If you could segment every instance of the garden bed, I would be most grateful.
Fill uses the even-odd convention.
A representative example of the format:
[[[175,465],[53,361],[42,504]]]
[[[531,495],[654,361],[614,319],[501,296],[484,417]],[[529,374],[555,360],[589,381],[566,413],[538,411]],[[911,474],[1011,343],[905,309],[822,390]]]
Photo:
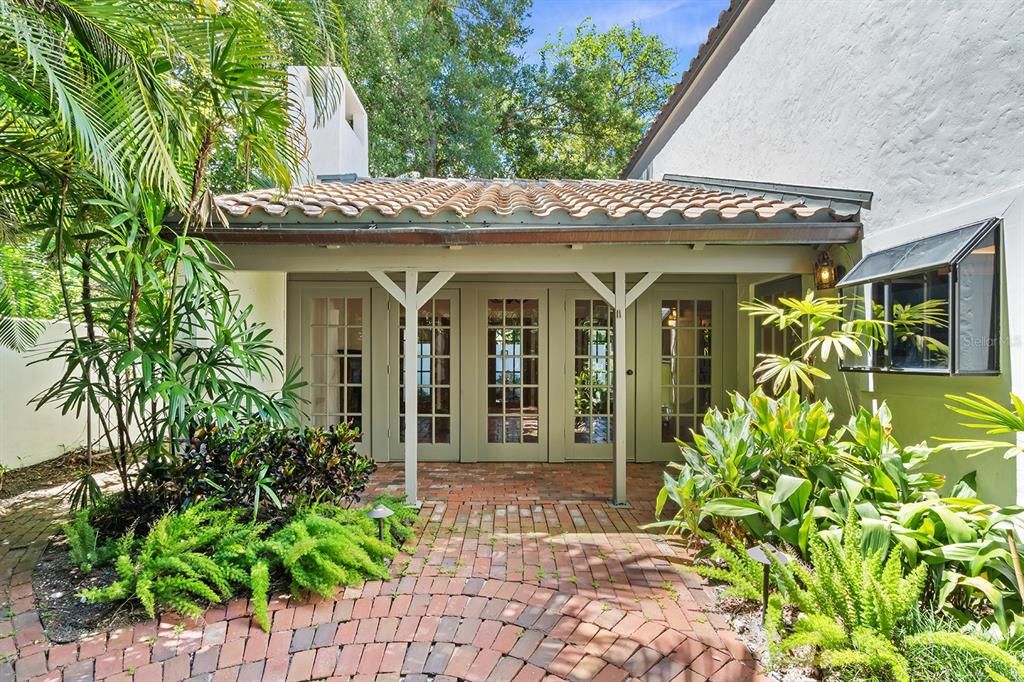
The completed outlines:
[[[135,602],[119,602],[89,603],[78,595],[84,589],[109,586],[118,577],[111,565],[98,567],[86,575],[70,560],[66,537],[57,534],[50,542],[33,571],[33,590],[42,623],[48,637],[52,642],[63,643],[74,642],[96,632],[107,632],[122,627],[130,626],[148,619],[144,609]]]

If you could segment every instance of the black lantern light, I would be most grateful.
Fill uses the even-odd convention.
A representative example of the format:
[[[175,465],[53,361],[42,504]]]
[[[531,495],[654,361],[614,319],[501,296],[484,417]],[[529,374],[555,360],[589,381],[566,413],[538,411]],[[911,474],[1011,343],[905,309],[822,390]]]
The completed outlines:
[[[819,252],[814,264],[814,271],[815,285],[817,290],[835,288],[838,280],[837,267],[828,250],[824,249]]]

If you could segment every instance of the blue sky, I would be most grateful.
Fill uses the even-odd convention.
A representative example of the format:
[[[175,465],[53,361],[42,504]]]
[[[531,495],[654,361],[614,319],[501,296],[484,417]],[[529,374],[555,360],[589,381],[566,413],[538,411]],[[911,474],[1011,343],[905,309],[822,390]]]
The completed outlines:
[[[534,31],[526,46],[527,59],[532,62],[538,48],[542,46],[549,36],[553,36],[563,29],[570,36],[577,25],[586,18],[591,18],[599,30],[604,30],[616,24],[627,25],[634,20],[645,32],[658,34],[668,45],[678,50],[676,70],[680,75],[705,39],[709,28],[717,22],[718,15],[728,4],[728,0],[534,0],[529,24]]]

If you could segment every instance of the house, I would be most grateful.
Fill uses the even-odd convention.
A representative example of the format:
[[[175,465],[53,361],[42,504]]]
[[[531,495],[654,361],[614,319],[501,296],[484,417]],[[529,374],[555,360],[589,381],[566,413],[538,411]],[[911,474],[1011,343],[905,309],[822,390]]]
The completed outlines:
[[[896,437],[908,444],[932,437],[978,437],[956,425],[961,419],[944,408],[944,395],[974,392],[1005,403],[1008,392],[1024,395],[1024,242],[1024,8],[1013,0],[954,3],[918,1],[804,2],[797,0],[733,0],[623,171],[622,178],[738,177],[776,182],[865,188],[874,192],[869,209],[861,213],[862,242],[829,247],[830,258],[848,271],[843,294],[871,295],[877,309],[898,315],[896,306],[941,301],[950,323],[930,332],[949,352],[902,351],[899,342],[845,374],[861,405],[887,403],[894,413]],[[973,460],[954,453],[938,453],[930,463],[952,479],[976,469],[983,498],[1004,504],[1021,500],[1024,469],[996,453]],[[796,286],[768,279],[740,284],[739,297],[767,297],[797,290]],[[839,407],[848,401],[838,396],[832,401]]]
[[[710,179],[618,180],[497,180],[364,177],[366,146],[363,109],[346,82],[346,104],[357,116],[339,115],[321,126],[306,124],[311,182],[286,191],[259,190],[217,198],[230,223],[206,231],[234,260],[233,284],[279,334],[289,362],[304,367],[311,420],[321,426],[350,420],[364,431],[362,447],[380,461],[405,461],[408,496],[417,499],[416,474],[418,461],[614,461],[616,502],[626,501],[626,461],[668,461],[677,451],[676,438],[688,438],[708,407],[724,400],[727,390],[749,390],[750,323],[736,309],[751,282],[788,277],[809,278],[820,248],[835,244],[854,244],[860,238],[862,210],[872,202],[870,192],[819,187],[747,184]],[[296,87],[304,88],[302,70],[293,71]]]
[[[889,400],[904,440],[918,440],[954,423],[943,406],[943,393],[974,391],[998,397],[1022,385],[1024,310],[1011,304],[1024,288],[1021,272],[994,268],[1002,254],[1023,254],[1021,120],[1021,11],[1008,2],[951,7],[941,3],[807,3],[794,0],[738,0],[724,13],[619,180],[500,180],[366,177],[366,117],[341,115],[321,127],[307,124],[312,182],[284,191],[258,190],[217,199],[230,224],[207,230],[235,262],[234,283],[279,334],[289,361],[304,367],[311,420],[320,425],[352,420],[364,430],[363,448],[379,460],[404,462],[408,496],[416,500],[418,461],[614,461],[614,503],[626,501],[626,462],[669,460],[709,406],[722,403],[730,390],[750,391],[754,353],[781,344],[736,309],[738,301],[800,292],[815,285],[814,268],[831,259],[857,277],[859,256],[970,225],[975,227],[940,239],[945,256],[927,291],[936,291],[961,271],[977,274],[970,300],[945,299],[946,315],[975,311],[973,322],[929,333],[960,349],[958,331],[977,330],[981,369],[961,377],[966,350],[955,361],[930,358],[921,376],[878,353],[879,364],[846,373],[861,404]],[[1005,501],[1016,493],[1014,464],[986,459],[978,477],[987,498]],[[868,278],[856,286],[892,293],[897,285]],[[950,459],[945,466],[952,475],[976,466]],[[346,106],[363,111],[347,83]],[[953,262],[988,252],[983,264]]]

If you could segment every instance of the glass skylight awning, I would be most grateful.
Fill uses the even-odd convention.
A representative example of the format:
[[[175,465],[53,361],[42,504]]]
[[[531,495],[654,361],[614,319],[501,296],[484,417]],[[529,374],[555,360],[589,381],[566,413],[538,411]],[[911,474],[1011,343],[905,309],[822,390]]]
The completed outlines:
[[[857,263],[838,284],[839,289],[955,264],[969,254],[976,243],[981,239],[998,223],[998,219],[992,218],[929,237],[897,246],[870,254]]]

